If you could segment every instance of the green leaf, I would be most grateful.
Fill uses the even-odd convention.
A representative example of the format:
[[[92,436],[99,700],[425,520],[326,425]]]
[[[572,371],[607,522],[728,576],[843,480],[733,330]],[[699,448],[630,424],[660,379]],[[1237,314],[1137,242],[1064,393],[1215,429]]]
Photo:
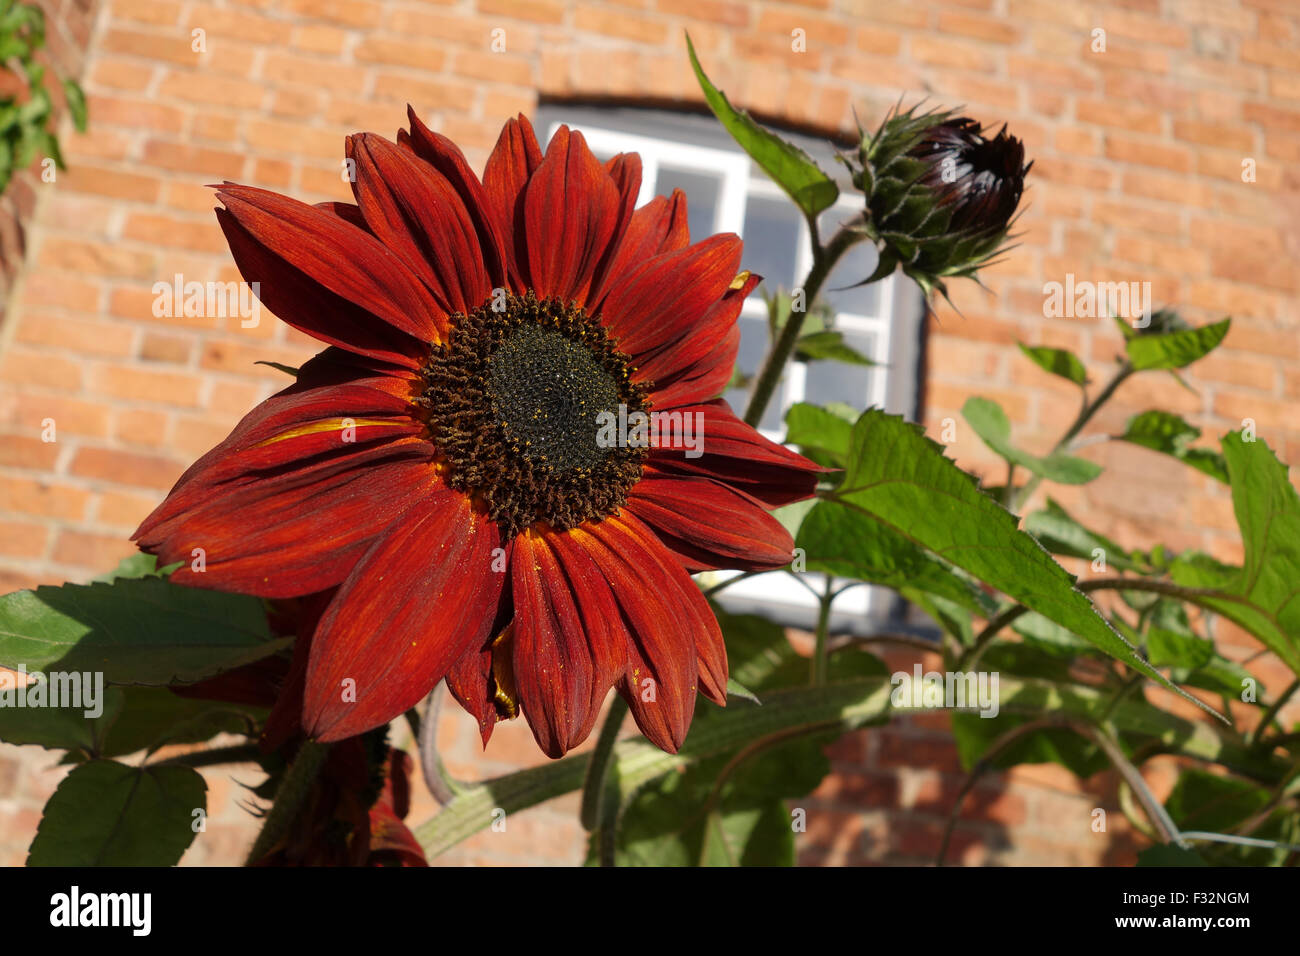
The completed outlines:
[[[694,727],[678,754],[667,754],[636,734],[615,744],[611,776],[616,776],[623,793],[630,793],[665,774],[678,773],[695,764],[759,738],[825,726],[841,733],[886,722],[891,712],[892,681],[887,676],[830,683],[823,687],[764,692],[764,707],[730,706],[702,727]],[[1136,700],[1113,700],[1113,692],[1077,684],[1059,685],[1007,676],[1000,679],[999,700],[1002,711],[1040,716],[1044,710],[1095,721],[1111,720],[1124,740],[1132,737],[1134,744],[1158,743],[1164,752],[1215,763],[1265,782],[1281,782],[1292,770],[1292,762],[1244,746],[1237,733],[1215,722],[1180,718]],[[430,859],[500,819],[497,809],[512,814],[583,787],[591,754],[581,753],[467,786],[436,815],[413,829]]]
[[[70,114],[77,130],[84,133],[87,126],[87,108],[84,94],[79,85],[73,79],[64,79],[61,83]]]
[[[921,606],[944,624],[942,609],[934,606],[929,599],[936,596],[971,614],[990,618],[996,611],[996,602],[976,584],[945,561],[941,561],[907,538],[866,514],[831,500],[818,502],[805,518],[796,540],[796,546],[804,550],[809,570],[875,583],[895,590],[908,600]]]
[[[1087,383],[1087,371],[1081,360],[1071,352],[1065,349],[1046,347],[1031,347],[1022,343],[1018,343],[1021,350],[1028,358],[1041,368],[1050,373],[1066,379],[1081,387]]]
[[[1154,667],[1177,667],[1195,670],[1210,663],[1214,656],[1214,646],[1212,642],[1196,635],[1188,635],[1152,626],[1148,631],[1147,638],[1148,659]]]
[[[838,185],[802,150],[759,125],[744,111],[736,110],[703,72],[688,34],[687,43],[691,64],[709,107],[734,139],[776,183],[786,191],[810,220],[835,203],[839,193]]]
[[[761,704],[761,701],[756,694],[737,681],[733,677],[729,677],[726,688],[728,697],[734,697],[740,699],[749,701],[755,704]]]
[[[878,364],[846,344],[840,331],[828,330],[803,335],[796,342],[796,358],[801,361],[830,360],[865,366],[873,366]]]
[[[144,751],[150,753],[165,745],[202,743],[222,733],[251,734],[255,726],[266,714],[266,708],[180,696],[165,688],[147,687],[111,688],[124,694],[123,705],[111,721],[105,721],[95,753],[99,756],[112,757]]]
[[[617,835],[615,861],[619,866],[734,866],[738,865],[793,866],[795,849],[791,814],[782,799],[800,796],[814,789],[831,769],[815,740],[796,740],[750,758],[721,777],[733,761],[730,753],[699,762],[680,774],[668,774],[639,789],[623,810]],[[598,860],[597,842],[593,839],[587,862]]]
[[[82,698],[83,707],[32,707],[0,706],[0,739],[10,744],[37,745],[53,750],[67,750],[76,760],[82,757],[113,757],[143,751],[152,751],[166,744],[204,742],[221,733],[250,733],[266,713],[266,708],[182,697],[165,688],[104,686],[102,697],[93,702],[100,712],[98,716],[86,717],[91,701]]]
[[[1086,528],[1069,515],[1063,507],[1053,499],[1049,498],[1044,509],[1030,513],[1025,520],[1025,530],[1032,535],[1050,552],[1091,561],[1095,559],[1095,551],[1100,548],[1108,566],[1120,570],[1130,571],[1137,570],[1137,566],[1125,550],[1113,541],[1098,533]]]
[[[1201,707],[1201,702],[1181,692],[1137,655],[1136,650],[1101,617],[1086,596],[1074,587],[1074,579],[1028,534],[1018,529],[1016,518],[978,490],[972,478],[944,456],[940,446],[926,438],[919,427],[878,410],[868,410],[854,426],[852,451],[842,488],[835,493],[837,499],[876,518],[880,522],[1081,637],[1145,675],[1173,689]]]
[[[1151,410],[1137,415],[1130,419],[1123,434],[1118,439],[1169,455],[1223,483],[1228,483],[1227,469],[1222,455],[1209,449],[1199,449],[1187,447],[1202,434],[1200,430],[1175,414],[1159,410]]]
[[[1012,445],[1010,439],[1010,423],[999,404],[983,397],[971,397],[964,403],[962,410],[963,416],[987,446],[1008,461],[1026,468],[1032,473],[1048,480],[1063,484],[1085,484],[1101,474],[1103,468],[1090,461],[1060,453],[1043,456],[1034,456]]]
[[[794,403],[786,413],[787,434],[786,442],[803,448],[823,451],[841,466],[846,460],[853,426],[853,422],[826,408],[806,403]]]
[[[792,866],[795,849],[792,816],[784,801],[806,795],[817,787],[831,768],[822,748],[837,734],[811,734],[773,748],[760,748],[738,759],[749,739],[691,766],[682,774],[669,774],[643,787],[633,787],[619,820],[615,857],[618,865]],[[725,636],[732,675],[729,691],[737,684],[763,695],[808,682],[809,661],[793,649],[782,627],[758,615],[737,615],[717,612]],[[879,659],[850,645],[833,652],[829,659],[831,686],[861,678],[884,679],[888,670]],[[728,721],[736,711],[762,713],[757,704],[735,698],[724,711],[701,699],[697,706],[691,735],[706,734],[715,723]],[[594,838],[589,849],[588,863],[598,860],[598,844]]]
[[[161,685],[192,682],[272,654],[289,644],[289,639],[273,641],[260,598],[178,586],[156,576],[85,585],[45,586],[0,597],[0,665],[15,669],[102,672],[107,683]]]
[[[120,688],[103,687],[103,699],[94,702],[103,711],[98,718],[85,717],[87,707],[18,707],[7,701],[0,709],[0,741],[17,745],[38,745],[50,750],[64,750],[92,753],[96,751],[100,732],[114,720],[123,708],[123,693]],[[83,698],[83,703],[91,703]]]
[[[1136,335],[1126,342],[1126,351],[1135,370],[1177,369],[1185,367],[1202,358],[1220,344],[1228,332],[1231,320],[1226,318],[1220,322],[1198,328],[1181,329],[1161,334]]]
[[[161,568],[157,567],[157,557],[140,551],[121,560],[115,569],[92,579],[92,582],[111,583],[122,578],[166,577],[184,562],[178,562]]]
[[[261,364],[275,369],[296,378],[299,374],[299,369],[288,365],[272,361],[258,360],[252,364]]]
[[[1180,775],[1165,804],[1175,824],[1181,829],[1221,832],[1229,831],[1261,810],[1269,803],[1270,797],[1268,791],[1251,782],[1208,772],[1194,768],[1186,768]]]
[[[1196,768],[1186,768],[1180,775],[1165,804],[1170,815],[1180,830],[1220,833],[1230,833],[1269,805],[1271,797],[1269,789],[1249,780],[1212,773]],[[1199,853],[1214,865],[1281,865],[1290,852],[1284,848],[1250,847],[1221,843],[1206,842],[1197,844]],[[1295,814],[1283,808],[1271,819],[1252,829],[1249,836],[1289,844],[1295,842],[1300,823]]]
[[[174,866],[195,838],[194,810],[206,810],[206,783],[194,769],[180,766],[132,767],[114,761],[96,760],[74,768],[57,788],[48,803],[27,859],[28,866]]]
[[[1245,559],[1242,568],[1233,569],[1203,557],[1178,560],[1170,570],[1175,583],[1188,587],[1226,590],[1224,597],[1201,596],[1194,602],[1217,612],[1247,629],[1296,673],[1300,671],[1300,498],[1288,479],[1287,470],[1262,439],[1244,441],[1240,432],[1231,432],[1221,440],[1231,484],[1234,510],[1242,538]]]
[[[1216,652],[1209,661],[1192,670],[1173,670],[1170,675],[1171,679],[1178,684],[1202,689],[1229,696],[1241,703],[1241,693],[1250,681],[1254,681],[1262,695],[1265,688],[1263,683],[1239,664],[1223,657]]]
[[[991,762],[992,768],[1005,769],[1021,764],[1058,763],[1084,781],[1109,766],[1109,759],[1094,743],[1068,728],[1051,728],[1027,734],[1003,749]],[[962,765],[969,770],[982,758],[992,744],[1008,732],[1032,719],[1021,715],[1001,714],[990,719],[978,715],[959,712],[952,715],[952,731]]]
[[[1026,645],[1049,654],[1059,655],[1071,658],[1096,652],[1094,647],[1067,629],[1034,612],[1030,612],[1023,615],[1012,625],[1012,629],[1023,637]]]

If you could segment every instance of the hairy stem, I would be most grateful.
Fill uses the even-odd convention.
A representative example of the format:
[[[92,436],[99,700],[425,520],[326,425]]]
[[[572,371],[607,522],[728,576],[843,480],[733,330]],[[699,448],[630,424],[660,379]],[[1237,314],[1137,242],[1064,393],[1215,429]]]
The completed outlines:
[[[417,739],[422,775],[431,794],[443,805],[448,803],[465,787],[447,772],[437,748],[437,733],[442,703],[448,692],[445,681],[441,681],[429,694],[424,717],[418,724]]]
[[[1300,688],[1300,678],[1296,678],[1268,708],[1265,712],[1251,739],[1254,745],[1260,744],[1269,726],[1281,710]]]
[[[1089,401],[1086,396],[1077,417],[1052,449],[1052,453],[1064,451],[1102,406],[1110,399],[1121,384],[1136,371],[1127,359],[1120,366],[1116,373],[1094,400]],[[1013,505],[1008,509],[1014,512],[1025,505],[1043,479],[1037,475],[1032,475],[1024,487],[1018,494],[1012,494],[1007,499]]]
[[[309,793],[329,753],[330,745],[307,739],[300,747],[293,761],[286,770],[264,824],[248,856],[247,865],[252,865],[267,855],[283,838]]]
[[[824,592],[819,598],[819,609],[815,632],[815,644],[811,662],[811,682],[813,686],[822,686],[828,681],[829,662],[828,633],[830,615],[835,594],[833,587],[833,578],[827,574]]]
[[[765,693],[761,708],[739,703],[693,731],[677,755],[664,753],[642,738],[627,738],[614,744],[611,773],[616,773],[621,792],[628,793],[659,777],[721,754],[733,754],[756,740],[799,727],[812,732],[835,731],[842,733],[888,720],[891,711],[916,709],[891,706],[892,683],[888,677],[871,677],[814,687]],[[494,811],[515,812],[582,788],[591,756],[584,753],[472,785],[431,819],[413,829],[430,859],[491,824],[499,817]],[[1139,734],[1161,744],[1163,751],[1221,764],[1230,770],[1270,783],[1282,778],[1291,764],[1243,746],[1238,736],[1209,723],[1184,719],[1131,701],[1122,701],[1111,716],[1111,723],[1121,732]],[[1063,684],[1001,675],[1000,704],[1003,711],[1039,717],[1045,712],[1072,715],[1089,722],[1104,710],[1109,696],[1083,685]]]
[[[607,792],[608,773],[612,760],[615,743],[629,708],[622,696],[616,694],[612,701],[588,765],[583,787],[580,820],[584,828],[589,832],[595,830],[603,818]]]
[[[743,421],[757,428],[775,391],[787,363],[795,348],[807,315],[832,268],[847,249],[864,238],[862,233],[846,226],[840,228],[825,247],[820,247],[815,241],[813,250],[814,262],[802,287],[805,309],[790,311],[777,339],[772,344],[756,377]]]

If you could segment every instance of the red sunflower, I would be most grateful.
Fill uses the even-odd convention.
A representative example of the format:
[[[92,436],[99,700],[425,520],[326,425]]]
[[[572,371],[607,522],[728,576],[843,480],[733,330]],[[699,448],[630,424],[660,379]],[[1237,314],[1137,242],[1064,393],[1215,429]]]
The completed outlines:
[[[217,215],[241,273],[276,317],[332,346],[304,365],[295,384],[253,409],[227,439],[192,466],[134,537],[163,563],[183,561],[174,582],[280,598],[339,588],[313,633],[303,698],[303,726],[320,741],[338,740],[383,724],[417,703],[441,678],[479,723],[485,743],[497,719],[524,713],[543,752],[557,757],[587,738],[608,690],[616,685],[648,739],[674,752],[686,737],[697,691],[724,705],[728,663],[719,626],[690,574],[705,569],[772,569],[790,561],[793,542],[768,509],[811,496],[820,468],[745,425],[718,396],[729,380],[739,344],[738,313],[759,278],[740,273],[741,241],[731,234],[689,244],[685,198],[679,191],[634,210],[642,173],[635,153],[598,162],[579,133],[560,127],[544,155],[526,118],[508,121],[479,181],[458,148],[408,111],[411,129],[392,142],[368,132],[348,138],[356,204],[306,204],[249,186],[222,184]],[[599,432],[616,414],[663,413],[664,423],[693,422],[700,449],[681,441],[602,441]],[[195,548],[204,549],[205,571],[190,568]]]

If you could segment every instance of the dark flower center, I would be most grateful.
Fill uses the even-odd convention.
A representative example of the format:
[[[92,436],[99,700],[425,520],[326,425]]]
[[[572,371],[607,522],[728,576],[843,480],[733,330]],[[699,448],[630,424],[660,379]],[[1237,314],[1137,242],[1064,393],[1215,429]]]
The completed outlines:
[[[628,490],[640,479],[645,450],[602,441],[602,424],[631,412],[647,409],[646,386],[631,383],[627,357],[615,350],[599,321],[580,308],[529,294],[502,294],[470,313],[453,314],[448,342],[434,346],[422,372],[426,387],[419,401],[432,437],[447,467],[446,483],[478,498],[508,537],[540,521],[562,531],[610,515],[625,503]]]
[[[553,328],[526,326],[515,331],[490,357],[487,388],[494,408],[509,434],[523,441],[523,454],[532,461],[545,464],[559,472],[595,467],[607,454],[596,442],[600,412],[616,412],[623,397],[612,375],[584,344],[572,340]]]

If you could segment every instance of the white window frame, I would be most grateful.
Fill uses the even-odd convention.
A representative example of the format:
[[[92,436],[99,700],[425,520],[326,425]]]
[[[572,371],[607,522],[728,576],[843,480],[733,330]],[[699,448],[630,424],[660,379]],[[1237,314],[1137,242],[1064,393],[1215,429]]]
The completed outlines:
[[[623,152],[638,152],[642,165],[642,182],[636,204],[638,208],[654,198],[661,165],[720,177],[721,184],[711,233],[733,232],[743,238],[748,197],[787,199],[786,194],[738,147],[722,148],[633,133],[585,121],[564,118],[564,107],[550,107],[557,117],[545,126],[545,142],[563,122],[580,131],[594,153],[605,158]],[[775,572],[735,582],[718,595],[721,602],[735,610],[781,609],[784,623],[810,627],[809,611],[815,612],[817,604],[809,588],[820,592],[825,585],[825,575],[808,573],[800,578],[808,587],[786,574]],[[887,407],[891,381],[890,358],[900,293],[900,280],[898,274],[877,283],[876,315],[836,312],[835,329],[849,333],[859,332],[870,335],[873,366],[863,407]],[[895,602],[890,591],[873,586],[849,589],[835,601],[832,626],[846,630],[865,630],[870,623],[883,617]],[[806,390],[807,364],[792,361],[787,367],[781,394],[781,420],[792,403],[802,400]],[[807,222],[801,218],[794,267],[795,278],[806,276],[813,262]],[[860,208],[861,199],[846,189],[839,200],[822,216],[851,215]],[[742,308],[742,319],[766,319],[766,305],[760,297],[751,296]],[[705,577],[706,585],[735,577],[739,572],[714,572]],[[780,443],[785,433],[761,429],[767,438]]]

